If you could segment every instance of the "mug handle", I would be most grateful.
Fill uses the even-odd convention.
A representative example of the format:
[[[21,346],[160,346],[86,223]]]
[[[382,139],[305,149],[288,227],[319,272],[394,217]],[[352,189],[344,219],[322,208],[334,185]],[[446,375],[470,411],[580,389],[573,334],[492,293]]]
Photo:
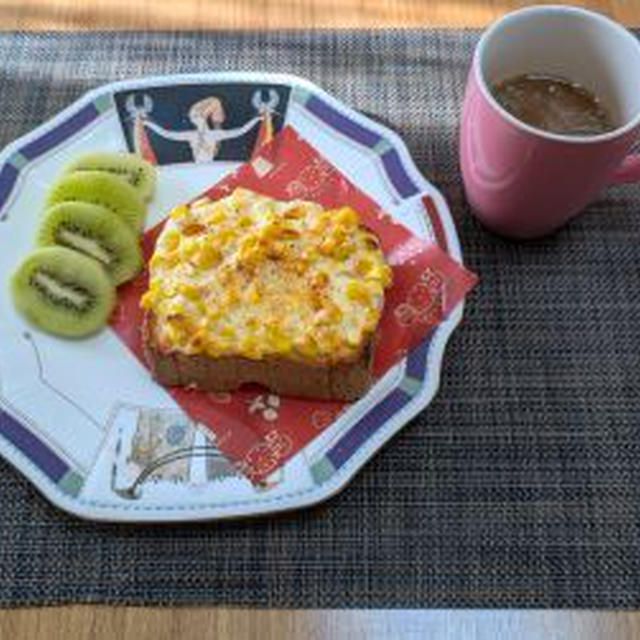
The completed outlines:
[[[626,157],[620,165],[615,170],[611,179],[611,184],[626,184],[640,181],[640,153],[635,153]]]

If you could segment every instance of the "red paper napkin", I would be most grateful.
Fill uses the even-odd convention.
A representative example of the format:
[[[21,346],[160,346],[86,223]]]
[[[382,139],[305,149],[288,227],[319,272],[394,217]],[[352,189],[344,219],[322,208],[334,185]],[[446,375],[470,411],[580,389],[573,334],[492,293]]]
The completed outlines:
[[[224,197],[240,186],[283,200],[299,198],[315,201],[328,208],[350,205],[360,213],[362,222],[378,235],[383,251],[393,270],[393,284],[386,294],[378,342],[374,359],[374,376],[379,377],[422,341],[475,284],[477,278],[437,246],[416,237],[407,228],[395,221],[324,158],[289,125],[256,156],[204,193],[214,200]],[[211,393],[181,388],[168,389],[175,400],[191,418],[203,424],[213,432],[218,446],[253,483],[262,481],[331,424],[344,407],[345,403],[276,396],[257,386],[250,386],[231,393]],[[117,308],[111,323],[117,334],[144,364],[140,331],[143,314],[138,303],[147,286],[148,274],[145,269],[135,280],[120,288]],[[146,261],[151,256],[162,222],[143,236],[143,251]]]

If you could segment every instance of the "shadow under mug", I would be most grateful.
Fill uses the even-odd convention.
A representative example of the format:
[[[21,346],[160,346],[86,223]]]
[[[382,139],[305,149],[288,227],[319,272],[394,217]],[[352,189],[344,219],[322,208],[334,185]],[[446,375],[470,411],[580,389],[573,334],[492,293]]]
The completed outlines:
[[[613,20],[586,10],[563,6],[535,6],[507,14],[491,26],[482,36],[476,48],[465,94],[460,135],[460,160],[466,196],[476,216],[490,229],[504,236],[521,239],[538,237],[555,230],[581,210],[608,184],[640,180],[640,155],[627,155],[640,134],[640,44],[634,36]],[[541,74],[563,77],[580,84],[594,93],[609,110],[618,126],[614,131],[592,136],[568,136],[540,130],[519,121],[498,104],[490,91],[493,83],[522,74]]]

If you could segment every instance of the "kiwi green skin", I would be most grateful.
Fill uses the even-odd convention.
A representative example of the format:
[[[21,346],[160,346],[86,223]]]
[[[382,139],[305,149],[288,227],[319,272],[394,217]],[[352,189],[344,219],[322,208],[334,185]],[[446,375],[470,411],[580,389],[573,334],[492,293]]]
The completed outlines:
[[[100,171],[79,171],[64,175],[54,182],[47,198],[47,208],[62,202],[78,201],[103,206],[118,216],[136,232],[141,230],[146,212],[146,206],[135,189],[125,180],[109,173]]]
[[[143,201],[149,201],[154,194],[156,183],[156,173],[153,165],[134,154],[106,152],[91,152],[78,157],[65,168],[65,173],[88,171],[103,171],[117,176],[125,180],[136,190]]]
[[[50,208],[46,211],[36,235],[36,245],[40,247],[58,245],[77,251],[99,262],[105,269],[116,286],[132,278],[141,270],[143,261],[139,244],[135,233],[123,222],[104,207],[80,202],[63,202]],[[114,264],[106,264],[94,256],[66,243],[57,237],[56,230],[63,222],[88,236],[92,236],[118,258]]]
[[[115,287],[106,272],[98,262],[79,253],[66,248],[56,246],[37,249],[26,256],[11,277],[10,284],[11,295],[16,309],[31,323],[52,334],[72,338],[80,338],[94,333],[106,324],[115,304],[116,298]],[[45,270],[63,282],[76,284],[90,292],[95,300],[91,309],[81,312],[59,304],[55,304],[30,283],[31,276],[37,268]]]

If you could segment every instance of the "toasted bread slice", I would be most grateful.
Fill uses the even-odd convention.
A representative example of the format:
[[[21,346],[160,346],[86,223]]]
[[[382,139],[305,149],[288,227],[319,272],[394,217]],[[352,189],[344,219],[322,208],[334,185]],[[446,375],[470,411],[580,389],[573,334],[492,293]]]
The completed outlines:
[[[165,386],[189,386],[202,390],[219,392],[232,391],[247,383],[261,384],[276,394],[334,400],[353,401],[365,394],[371,383],[371,362],[373,354],[373,339],[366,344],[357,359],[332,365],[310,363],[290,360],[280,357],[269,357],[262,360],[253,360],[245,357],[231,356],[212,358],[205,355],[187,355],[176,351],[167,352],[159,345],[155,330],[155,318],[151,312],[146,312],[143,326],[143,342],[145,356],[155,379]]]
[[[375,235],[361,224],[359,214],[348,206],[327,210],[317,203],[302,201],[280,201],[243,189],[236,189],[231,195],[215,202],[205,199],[176,207],[158,238],[149,267],[149,286],[140,303],[146,312],[144,345],[156,379],[166,385],[192,385],[205,390],[228,391],[250,382],[262,384],[277,393],[320,398],[352,400],[363,394],[369,386],[373,339],[377,333],[391,272]]]

